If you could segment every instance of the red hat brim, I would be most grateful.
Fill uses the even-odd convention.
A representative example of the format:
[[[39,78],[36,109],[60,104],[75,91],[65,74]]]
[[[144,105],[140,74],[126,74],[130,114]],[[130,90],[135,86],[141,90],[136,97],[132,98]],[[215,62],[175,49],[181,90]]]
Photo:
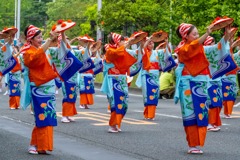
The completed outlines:
[[[89,38],[85,36],[83,37],[78,37],[79,43],[81,46],[85,47],[86,46],[88,42],[94,42],[94,40]]]
[[[232,28],[230,34],[230,38],[234,36],[238,29],[239,28]]]
[[[133,36],[134,37],[132,41],[131,40],[131,45],[134,44],[135,44],[139,42],[145,38],[146,36],[147,38],[148,33],[144,32],[140,32],[136,34],[131,36],[132,37]]]
[[[62,32],[63,32],[75,26],[77,24],[74,22],[69,22],[66,21],[62,22],[62,23],[57,25],[55,30],[53,31],[55,32],[59,32],[57,33]],[[67,24],[65,25],[67,26],[62,27],[62,24],[63,23]]]
[[[160,43],[156,48],[156,50],[161,49],[166,47],[167,43],[168,42],[162,42],[164,43]]]
[[[2,33],[4,33],[8,35],[15,35],[17,33],[18,29],[16,28],[8,28],[2,31]]]
[[[212,30],[214,31],[219,30],[226,27],[227,26],[233,23],[234,20],[231,18],[223,18],[225,19],[220,19],[214,22],[213,25]]]
[[[237,40],[233,42],[232,47],[233,48],[239,46],[240,46],[240,39],[237,39]]]
[[[155,42],[159,42],[164,40],[168,37],[168,33],[163,31],[158,31],[160,32],[156,32],[152,34],[152,41]]]
[[[8,34],[0,32],[0,39],[6,39],[8,36]]]

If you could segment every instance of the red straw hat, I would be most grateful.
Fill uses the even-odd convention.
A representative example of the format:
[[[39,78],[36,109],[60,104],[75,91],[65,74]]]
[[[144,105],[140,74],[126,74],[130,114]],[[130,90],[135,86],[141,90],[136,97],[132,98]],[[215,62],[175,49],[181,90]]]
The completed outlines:
[[[164,43],[161,43],[155,48],[156,50],[165,48],[167,44],[167,42],[162,42]]]
[[[232,47],[233,48],[239,46],[240,46],[240,37],[238,37],[236,41],[233,42]]]
[[[87,35],[83,35],[85,36],[81,36],[77,38],[79,40],[79,44],[84,47],[85,47],[88,42],[94,42],[94,39]]]
[[[13,35],[15,35],[17,33],[18,29],[13,26],[9,28],[5,27],[2,31],[2,33],[4,33],[8,35],[8,36]]]
[[[72,20],[63,21],[65,20],[59,20],[58,19],[57,24],[53,25],[51,31],[54,32],[62,32],[71,28],[74,26],[75,26],[76,23],[71,21]]]
[[[132,42],[131,40],[131,45],[134,44],[138,43],[139,42],[145,38],[147,37],[148,33],[147,32],[139,31],[138,32],[134,32],[131,36],[130,38],[133,38]]]
[[[8,37],[9,36],[5,33],[0,32],[0,39],[4,39]]]
[[[168,37],[168,33],[161,30],[152,34],[152,41],[155,42],[159,42],[166,39]]]
[[[226,27],[227,26],[233,23],[234,19],[233,21],[233,18],[230,18],[226,16],[222,17],[219,17],[215,18],[213,22],[210,24],[213,24],[212,30],[214,31],[219,30]]]
[[[234,37],[234,36],[238,29],[237,27],[232,27],[230,33],[230,38]]]

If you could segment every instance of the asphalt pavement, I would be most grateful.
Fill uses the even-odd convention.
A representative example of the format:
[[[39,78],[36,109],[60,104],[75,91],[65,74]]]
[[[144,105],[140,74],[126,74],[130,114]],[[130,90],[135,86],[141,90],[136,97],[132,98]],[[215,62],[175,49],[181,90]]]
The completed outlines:
[[[79,97],[76,104],[79,115],[74,116],[75,122],[67,123],[61,123],[61,105],[62,95],[60,89],[58,95],[56,95],[57,99],[58,126],[54,128],[54,151],[48,155],[32,155],[28,154],[27,150],[29,143],[32,129],[34,125],[34,119],[30,112],[30,108],[24,111],[21,109],[11,111],[8,107],[8,96],[0,95],[0,144],[0,159],[13,160],[25,160],[34,159],[39,160],[43,159],[56,160],[78,160],[112,160],[110,159],[119,160],[165,160],[167,159],[172,160],[205,159],[209,160],[214,159],[223,160],[227,159],[236,160],[240,159],[239,147],[240,141],[240,125],[239,121],[240,115],[240,104],[234,107],[233,115],[233,119],[222,119],[223,125],[220,132],[215,133],[211,132],[208,133],[205,145],[203,149],[204,155],[190,155],[186,153],[188,148],[182,123],[180,107],[179,104],[175,105],[171,99],[161,99],[157,108],[156,117],[154,121],[149,121],[143,120],[142,112],[143,110],[143,102],[140,90],[129,90],[129,109],[122,123],[122,132],[114,134],[107,132],[108,126],[109,113],[107,113],[107,101],[106,96],[101,93],[96,85],[95,104],[87,110],[78,108],[79,104]],[[235,102],[238,104],[239,99]]]

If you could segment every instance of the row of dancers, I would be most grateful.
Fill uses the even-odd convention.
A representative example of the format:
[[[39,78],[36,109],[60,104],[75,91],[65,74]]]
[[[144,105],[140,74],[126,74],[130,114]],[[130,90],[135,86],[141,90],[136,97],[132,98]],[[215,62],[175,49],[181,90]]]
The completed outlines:
[[[207,27],[206,33],[200,37],[197,29],[194,25],[185,23],[180,24],[177,30],[177,34],[182,40],[174,51],[177,54],[179,63],[177,65],[172,57],[172,49],[168,42],[168,34],[163,31],[158,31],[147,37],[147,33],[142,31],[136,32],[128,39],[117,33],[110,33],[108,36],[108,44],[104,45],[104,55],[100,55],[101,41],[95,41],[87,35],[81,36],[68,41],[65,30],[72,28],[76,22],[59,20],[56,25],[52,27],[49,38],[42,44],[43,39],[41,30],[33,25],[29,25],[25,31],[26,41],[19,51],[15,50],[13,55],[12,43],[14,35],[18,30],[13,27],[4,29],[0,35],[5,41],[1,48],[1,63],[3,63],[1,70],[1,77],[9,73],[9,104],[10,108],[18,108],[20,105],[24,110],[30,105],[32,106],[34,113],[36,125],[33,130],[29,150],[29,154],[35,154],[46,153],[53,150],[53,126],[57,126],[57,118],[55,110],[55,86],[62,87],[63,94],[62,107],[62,123],[68,123],[75,120],[71,117],[77,114],[76,106],[77,88],[79,88],[80,94],[80,104],[85,108],[94,103],[93,95],[94,93],[94,76],[102,72],[103,76],[101,91],[106,94],[111,112],[110,115],[108,132],[113,133],[117,133],[122,132],[121,122],[127,111],[128,105],[128,85],[127,77],[137,76],[136,81],[136,85],[142,89],[143,101],[144,108],[143,115],[146,120],[154,120],[156,109],[159,99],[159,76],[161,72],[165,72],[175,68],[176,80],[176,87],[174,99],[175,103],[180,103],[183,119],[183,123],[189,148],[187,152],[191,154],[201,154],[204,152],[197,146],[204,146],[205,139],[207,131],[219,131],[221,124],[220,112],[223,105],[225,118],[231,118],[232,109],[237,93],[238,89],[236,85],[236,73],[238,70],[239,58],[238,53],[233,54],[233,48],[238,46],[238,40],[233,42],[234,33],[236,33],[236,28],[231,28],[232,19],[227,17],[216,19],[211,25]],[[214,45],[214,40],[210,35],[212,31],[221,29],[224,23],[225,30],[225,34],[219,42]],[[21,71],[24,81],[24,88],[22,92],[20,90],[20,83]],[[74,49],[70,44],[77,40],[80,46]],[[138,44],[138,49],[131,49],[132,44]],[[154,49],[154,43],[161,42],[159,46]],[[44,133],[45,136],[39,136]]]

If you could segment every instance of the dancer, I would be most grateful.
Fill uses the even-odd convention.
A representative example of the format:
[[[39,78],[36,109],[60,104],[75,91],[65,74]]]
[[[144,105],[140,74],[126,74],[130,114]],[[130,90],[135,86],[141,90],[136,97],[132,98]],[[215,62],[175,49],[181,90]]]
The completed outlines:
[[[160,34],[163,36],[157,40],[154,39],[156,38],[152,35],[146,42],[141,43],[145,43],[143,47],[145,52],[142,59],[143,63],[142,68],[137,79],[136,84],[138,87],[142,87],[143,98],[144,102],[144,109],[143,116],[144,114],[144,119],[150,120],[154,120],[155,117],[156,107],[158,103],[159,93],[160,89],[159,86],[160,82],[159,81],[160,69],[164,70],[166,66],[162,66],[161,61],[164,61],[164,59],[168,60],[169,59],[164,57],[166,56],[164,55],[171,56],[171,54],[169,49],[169,45],[166,45],[164,49],[154,50],[154,42],[161,41],[161,39],[164,39],[168,44],[167,39],[167,35],[165,31],[164,34]],[[175,66],[168,66],[168,70]]]
[[[49,151],[53,151],[53,126],[57,126],[57,118],[55,108],[56,101],[55,94],[55,87],[54,80],[57,76],[49,62],[45,53],[52,41],[52,38],[48,38],[42,46],[42,33],[40,29],[30,24],[25,30],[24,34],[25,34],[27,42],[25,43],[20,52],[23,54],[23,59],[24,67],[26,72],[25,77],[24,89],[23,93],[23,100],[21,103],[23,108],[26,108],[31,102],[34,111],[35,123],[32,133],[30,144],[28,151],[31,154],[45,154]],[[28,96],[31,95],[31,97]]]
[[[90,36],[86,35],[83,36],[81,36],[78,38],[81,45],[82,46],[80,52],[81,54],[77,56],[78,58],[82,60],[85,65],[79,72],[78,75],[78,80],[77,80],[79,88],[80,96],[80,104],[79,108],[84,109],[89,109],[88,105],[93,105],[94,103],[94,96],[93,96],[95,92],[94,87],[94,77],[93,79],[94,72],[93,70],[95,66],[94,67],[94,63],[91,58],[92,52],[91,54],[90,47],[94,41]]]
[[[221,77],[218,78],[213,80],[211,77],[209,80],[208,92],[209,102],[208,119],[208,123],[209,123],[206,130],[215,132],[220,131],[221,121],[220,114],[222,107],[222,92],[221,87],[222,89]],[[204,46],[213,46],[215,43],[214,37],[208,36],[204,42]],[[212,53],[208,51],[210,47],[204,47],[206,55],[206,56],[211,63]],[[220,54],[216,51],[220,51],[216,49],[214,54]],[[221,44],[220,42],[219,44]]]
[[[126,73],[128,72],[130,67],[136,62],[136,60],[135,56],[137,53],[136,51],[130,53],[126,48],[130,47],[131,41],[133,39],[129,39],[129,41],[125,43],[124,38],[124,37],[119,34],[114,33],[110,33],[108,36],[109,45],[107,45],[105,49],[106,51],[106,61],[103,72],[104,72],[104,78],[101,90],[104,93],[108,96],[109,103],[111,107],[111,113],[109,123],[109,128],[108,132],[113,133],[121,132],[121,123],[123,118],[127,111],[128,105],[127,106],[128,89],[126,77]]]
[[[196,146],[204,146],[207,131],[208,119],[208,111],[206,106],[207,96],[207,85],[209,78],[209,73],[208,69],[209,63],[206,58],[204,51],[203,44],[206,39],[210,34],[212,30],[213,25],[208,26],[205,34],[200,37],[199,36],[197,28],[191,24],[182,23],[177,30],[178,35],[182,40],[177,47],[174,52],[178,54],[179,62],[178,67],[175,72],[176,72],[177,81],[175,95],[175,104],[180,99],[181,106],[183,119],[183,123],[186,134],[186,140],[187,138],[189,148],[188,153],[193,154],[201,154],[204,152],[200,149]],[[229,32],[228,28],[224,37],[225,43],[227,42]]]

